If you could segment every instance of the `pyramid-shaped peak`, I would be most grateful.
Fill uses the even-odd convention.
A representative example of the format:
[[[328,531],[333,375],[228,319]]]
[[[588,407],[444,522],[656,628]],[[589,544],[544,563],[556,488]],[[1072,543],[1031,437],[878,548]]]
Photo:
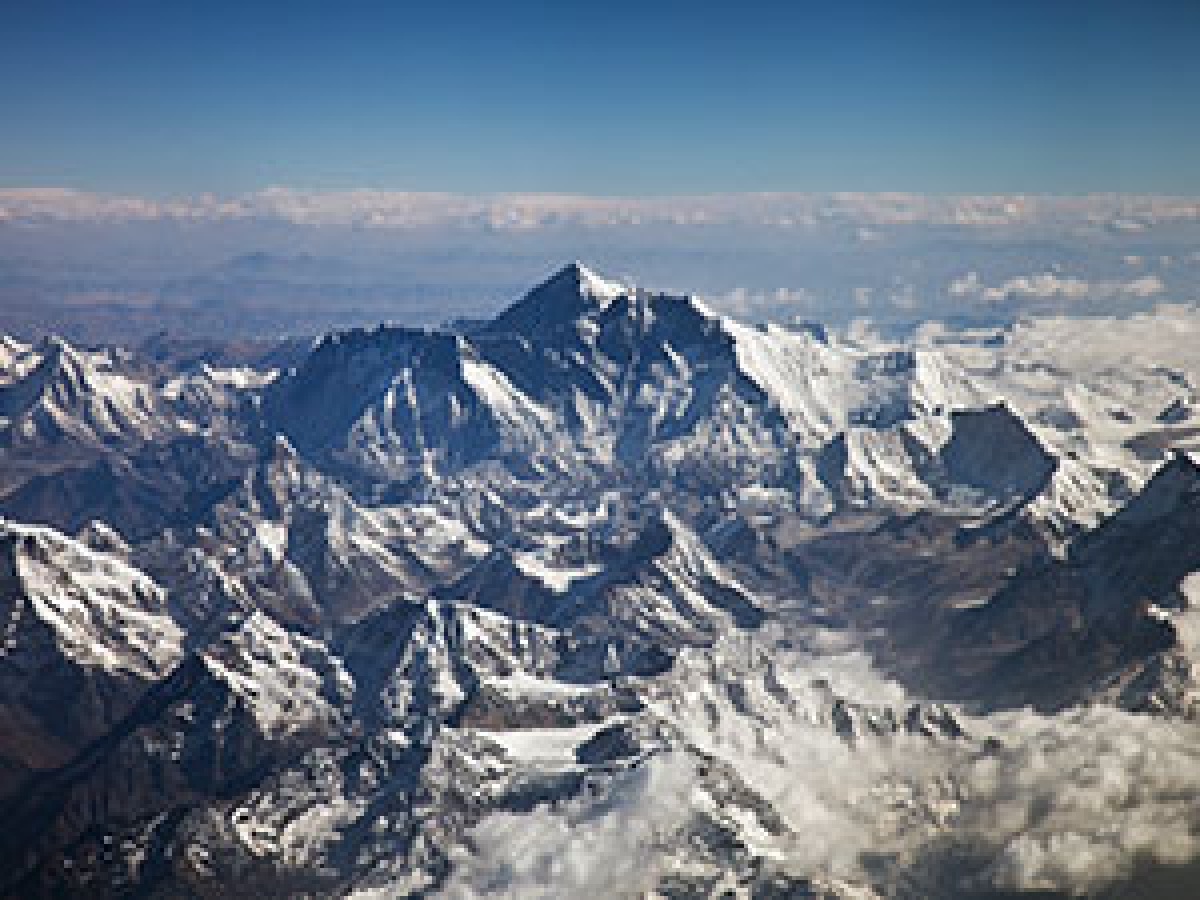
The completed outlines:
[[[587,314],[602,311],[618,298],[632,293],[632,288],[618,281],[603,277],[578,260],[563,267],[533,289],[489,324],[487,331],[530,333],[572,322]]]
[[[570,293],[583,298],[590,298],[602,307],[618,297],[632,293],[632,288],[620,281],[603,276],[580,261],[576,260],[562,268],[545,281],[533,289],[527,297],[536,295]]]
[[[1113,516],[1110,522],[1125,525],[1138,525],[1161,518],[1171,513],[1179,504],[1189,497],[1192,503],[1200,492],[1200,466],[1190,453],[1175,450],[1160,466],[1138,494]]]
[[[1160,464],[1143,491],[1154,485],[1169,485],[1186,492],[1195,492],[1200,489],[1200,463],[1193,454],[1185,450],[1174,449],[1170,452],[1166,460]]]

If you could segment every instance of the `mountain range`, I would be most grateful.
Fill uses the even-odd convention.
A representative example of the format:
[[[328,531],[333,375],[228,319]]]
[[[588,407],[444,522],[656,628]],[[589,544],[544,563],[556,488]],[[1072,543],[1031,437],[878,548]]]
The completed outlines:
[[[420,897],[873,898],[1194,896],[1200,793],[1200,643],[1191,596],[1200,588],[1200,464],[1196,463],[1200,314],[1180,306],[1118,319],[1031,318],[993,329],[927,325],[904,339],[807,323],[750,325],[716,313],[698,298],[637,288],[571,263],[491,319],[422,330],[392,325],[330,332],[304,347],[239,357],[0,339],[0,710],[0,795],[9,811],[0,841],[0,895],[13,898]]]

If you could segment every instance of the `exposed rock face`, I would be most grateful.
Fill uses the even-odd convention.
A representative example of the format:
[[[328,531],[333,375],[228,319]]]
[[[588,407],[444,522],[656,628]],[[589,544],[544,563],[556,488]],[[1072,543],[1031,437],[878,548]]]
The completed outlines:
[[[1056,468],[1056,460],[1038,442],[1023,422],[1006,406],[1002,404],[981,410],[962,410],[951,413],[951,437],[940,450],[939,459],[950,482],[967,486],[994,496],[1025,500],[1032,499],[1044,490]]]

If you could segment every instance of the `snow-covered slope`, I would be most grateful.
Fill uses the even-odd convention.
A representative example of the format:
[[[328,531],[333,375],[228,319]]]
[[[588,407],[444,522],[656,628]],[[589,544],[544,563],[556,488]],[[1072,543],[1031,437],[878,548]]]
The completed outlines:
[[[10,447],[69,441],[84,443],[144,439],[179,424],[160,408],[152,386],[121,371],[120,361],[114,353],[84,353],[57,339],[47,339],[37,349],[37,363],[25,372],[16,374],[0,386],[0,438]]]
[[[821,518],[840,505],[987,510],[1032,501],[1040,516],[1061,527],[1111,507],[1089,460],[1065,464],[1047,481],[1037,448],[1018,481],[1015,468],[992,481],[952,461],[965,431],[982,420],[958,414],[996,408],[996,389],[945,349],[860,345],[805,328],[749,327],[715,315],[698,300],[624,288],[574,264],[558,273],[488,325],[465,336],[381,328],[326,337],[299,370],[279,379],[267,392],[268,419],[310,457],[372,477],[437,479],[488,461],[499,461],[518,476],[527,468],[540,477],[639,467],[661,478],[789,486],[795,507]],[[997,439],[1019,444],[1027,427],[1018,410],[1005,406],[1013,425]],[[934,465],[945,449],[951,464]]]
[[[172,588],[177,614],[195,624],[237,609],[264,609],[285,623],[315,629],[329,623],[352,621],[407,594],[421,592],[467,567],[486,546],[466,545],[447,532],[455,523],[446,523],[433,511],[416,508],[368,508],[356,502],[342,485],[301,459],[285,438],[279,436],[231,487],[188,528],[171,530],[139,547],[141,563]]]
[[[164,677],[182,657],[183,632],[168,614],[165,591],[114,553],[99,552],[48,528],[25,526],[0,520],[0,704],[10,725],[0,737],[0,791],[7,792],[25,772],[63,764],[90,741],[99,737],[127,713],[147,686]]]

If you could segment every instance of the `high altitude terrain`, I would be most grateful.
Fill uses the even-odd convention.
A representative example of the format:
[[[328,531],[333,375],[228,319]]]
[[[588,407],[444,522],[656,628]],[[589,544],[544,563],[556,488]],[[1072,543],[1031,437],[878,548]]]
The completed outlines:
[[[47,340],[0,342],[0,792],[0,892],[9,897],[416,897],[923,898],[1047,896],[1187,896],[1200,850],[1198,694],[1200,471],[1187,449],[1199,439],[1200,313],[1177,307],[1123,319],[1037,319],[998,329],[923,328],[903,343],[806,324],[749,326],[715,314],[694,298],[633,289],[572,264],[489,321],[432,331],[389,326],[338,332],[251,366]]]

